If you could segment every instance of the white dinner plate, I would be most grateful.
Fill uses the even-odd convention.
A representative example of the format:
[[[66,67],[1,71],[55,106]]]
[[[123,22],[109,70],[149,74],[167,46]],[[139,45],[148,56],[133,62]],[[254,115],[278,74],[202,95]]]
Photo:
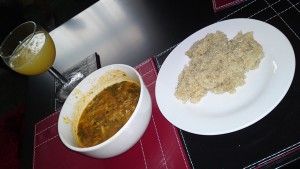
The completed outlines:
[[[158,106],[165,118],[174,125],[181,129],[195,134],[206,135],[218,135],[233,132],[244,128],[253,124],[263,118],[275,108],[283,98],[287,92],[293,80],[295,69],[295,57],[293,49],[289,41],[284,34],[270,24],[260,21],[252,19],[244,19],[241,18],[222,21],[208,26],[198,31],[191,35],[179,44],[169,55],[164,62],[159,72],[156,83],[156,98]],[[253,31],[254,39],[262,45],[265,55],[260,64],[258,69],[250,71],[246,74],[246,84],[237,88],[236,94],[218,94],[208,93],[198,104],[185,103],[177,99],[174,95],[178,80],[179,75],[190,59],[184,54],[192,45],[195,42],[203,38],[209,33],[214,33],[218,30],[224,32],[230,40],[240,31],[245,32]]]

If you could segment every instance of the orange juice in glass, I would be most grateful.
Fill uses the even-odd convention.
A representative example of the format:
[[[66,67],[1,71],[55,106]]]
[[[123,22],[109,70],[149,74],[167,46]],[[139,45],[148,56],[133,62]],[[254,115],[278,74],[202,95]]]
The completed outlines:
[[[81,72],[73,72],[72,76],[70,76],[70,80],[67,79],[55,69],[52,66],[55,60],[56,52],[55,45],[51,37],[47,31],[33,21],[29,21],[19,25],[10,32],[6,37],[1,44],[0,49],[0,55],[4,62],[13,70],[21,74],[28,75],[35,75],[43,73],[47,71],[56,78],[61,85],[56,92],[56,98],[63,102],[67,97],[75,86],[85,77]]]
[[[52,65],[55,59],[55,47],[54,43],[52,39],[47,32],[39,31],[32,35],[29,35],[26,39],[25,37],[24,41],[17,46],[10,59],[8,65],[15,71],[21,74],[28,75],[35,75],[40,74],[48,70]]]

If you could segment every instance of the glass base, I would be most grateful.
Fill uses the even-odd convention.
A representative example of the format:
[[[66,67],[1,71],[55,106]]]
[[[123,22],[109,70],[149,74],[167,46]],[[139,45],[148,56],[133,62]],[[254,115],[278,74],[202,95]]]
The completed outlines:
[[[64,102],[75,87],[83,80],[85,76],[82,73],[78,72],[70,75],[70,80],[66,83],[63,85],[59,85],[56,91],[56,98],[57,98],[59,102]]]
[[[64,71],[62,72],[62,76],[66,79],[62,81],[58,79],[62,79],[60,78],[55,78],[55,88],[54,93],[55,91],[54,106],[54,110],[58,110],[62,108],[64,102],[67,97],[73,89],[82,79],[77,81],[78,82],[74,82],[74,78],[77,79],[77,78],[82,76],[86,77],[87,76],[101,67],[100,58],[100,57],[97,53],[93,53],[82,60],[78,62]],[[63,86],[61,85],[70,82],[68,81],[73,81],[72,84],[68,86],[73,86],[68,89],[64,89],[69,87]],[[74,77],[73,80],[72,80],[72,77]],[[76,73],[80,72],[80,74]],[[68,91],[70,92],[65,92]]]

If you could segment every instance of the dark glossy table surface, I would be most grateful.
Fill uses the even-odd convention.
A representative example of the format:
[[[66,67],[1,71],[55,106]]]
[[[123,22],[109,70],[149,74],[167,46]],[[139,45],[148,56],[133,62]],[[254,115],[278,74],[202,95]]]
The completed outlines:
[[[112,1],[104,0],[98,2],[85,11],[51,32],[57,47],[57,58],[54,65],[58,70],[64,70],[95,51],[100,54],[102,66],[114,63],[122,63],[135,66],[150,57],[156,58],[158,67],[162,64],[169,52],[176,45],[193,33],[202,28],[218,21],[234,18],[251,18],[264,21],[276,27],[286,35],[294,49],[297,66],[300,53],[300,0],[249,0],[229,8],[217,12],[213,11],[213,4],[211,0],[162,1],[158,0],[147,1],[131,0],[118,0]],[[190,163],[191,168],[242,168],[247,167],[252,168],[258,165],[267,164],[263,167],[271,167],[282,166],[299,158],[300,154],[299,146],[300,142],[300,107],[299,70],[296,65],[294,80],[287,94],[277,107],[263,119],[247,128],[228,134],[213,136],[196,135],[180,130],[182,138]],[[54,112],[54,80],[48,72],[40,75],[29,78],[28,99],[28,107],[25,117],[26,125],[22,151],[22,168],[32,168],[32,157],[34,124],[41,119]],[[83,32],[91,29],[95,32]],[[76,30],[78,39],[74,39]],[[81,38],[83,43],[77,43]],[[86,37],[80,36],[86,33]],[[66,45],[66,41],[72,42]],[[65,35],[69,33],[74,35]]]

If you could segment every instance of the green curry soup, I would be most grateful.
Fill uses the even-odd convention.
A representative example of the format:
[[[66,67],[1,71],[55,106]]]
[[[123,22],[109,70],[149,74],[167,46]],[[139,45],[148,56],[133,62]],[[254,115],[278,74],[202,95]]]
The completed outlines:
[[[84,110],[79,120],[77,131],[77,134],[79,145],[83,147],[88,147],[96,145],[105,141],[114,135],[128,120],[131,116],[135,109],[139,99],[140,95],[140,86],[136,83],[127,81],[123,81],[112,85],[106,88],[99,93],[94,98],[87,106]]]

